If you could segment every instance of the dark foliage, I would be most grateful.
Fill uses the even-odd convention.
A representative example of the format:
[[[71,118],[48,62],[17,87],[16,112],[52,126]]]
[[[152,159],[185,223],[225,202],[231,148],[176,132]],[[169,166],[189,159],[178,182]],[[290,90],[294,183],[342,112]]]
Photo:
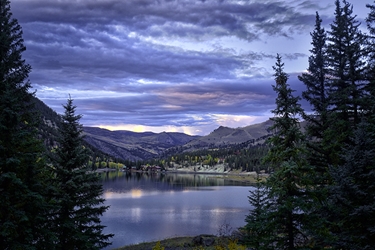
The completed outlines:
[[[375,178],[374,129],[374,67],[374,5],[368,5],[371,11],[366,21],[371,35],[367,36],[360,31],[360,24],[353,14],[352,5],[345,1],[335,0],[335,17],[327,36],[321,25],[322,21],[317,13],[315,29],[312,33],[312,48],[310,52],[308,72],[299,77],[307,87],[302,96],[311,104],[313,114],[302,116],[307,120],[306,132],[307,144],[292,119],[295,114],[297,100],[285,86],[287,76],[283,73],[279,58],[276,65],[276,82],[279,87],[273,87],[277,93],[274,126],[277,130],[271,140],[271,148],[265,160],[273,163],[276,171],[265,181],[267,205],[260,202],[260,190],[253,192],[250,201],[255,208],[246,219],[247,223],[246,228],[255,229],[250,234],[264,228],[271,228],[272,234],[258,241],[248,239],[249,244],[257,249],[266,246],[275,249],[373,249],[375,242],[374,200],[375,194],[374,184]],[[263,208],[262,212],[257,211],[258,206]],[[264,223],[259,226],[260,219]]]
[[[246,224],[242,229],[247,237],[244,237],[242,243],[253,248],[257,250],[263,250],[272,249],[272,240],[274,232],[267,213],[269,212],[270,207],[269,196],[268,198],[269,191],[265,184],[261,182],[261,180],[258,176],[255,190],[251,191],[249,197],[248,195],[250,205],[252,206],[249,215],[247,215],[245,220]]]
[[[10,10],[10,1],[2,0],[0,4],[0,190],[1,194],[0,211],[0,246],[4,249],[40,249],[49,248],[50,240],[54,238],[49,233],[47,225],[49,207],[45,192],[47,188],[44,181],[47,177],[44,162],[42,158],[43,150],[42,144],[37,139],[37,121],[36,116],[32,111],[32,95],[29,91],[31,87],[27,78],[32,68],[22,58],[22,54],[25,50],[22,37],[22,30],[17,20],[13,19]]]
[[[105,199],[101,198],[103,190],[98,176],[95,172],[91,172],[90,166],[87,165],[88,159],[87,152],[83,144],[82,133],[82,129],[79,123],[80,115],[75,115],[75,107],[72,99],[68,99],[67,103],[64,107],[66,112],[62,117],[62,122],[60,131],[59,145],[56,151],[56,158],[53,160],[56,174],[54,180],[56,188],[56,200],[57,206],[54,229],[57,236],[57,249],[100,249],[111,244],[107,241],[114,235],[104,235],[102,231],[104,227],[100,223],[100,216],[109,208],[102,205]]]
[[[372,249],[375,245],[375,153],[375,129],[373,123],[364,120],[354,132],[353,142],[354,146],[348,145],[343,150],[343,157],[346,163],[342,166],[338,167],[331,167],[330,170],[333,180],[333,184],[330,188],[330,202],[332,223],[334,226],[332,230],[332,236],[333,240],[331,244],[338,248],[355,250],[356,249]]]
[[[310,203],[309,196],[310,182],[308,178],[310,170],[304,156],[304,136],[300,130],[298,118],[304,113],[298,102],[299,98],[292,95],[292,91],[287,83],[288,76],[283,69],[283,64],[279,55],[276,58],[275,73],[275,79],[276,83],[273,87],[277,94],[276,103],[276,108],[272,112],[276,115],[272,118],[274,125],[270,128],[275,131],[274,135],[269,138],[270,149],[264,160],[272,165],[274,172],[261,187],[259,183],[255,192],[252,192],[249,198],[250,202],[255,208],[246,218],[247,225],[245,227],[248,234],[246,238],[248,245],[257,249],[296,249],[305,245],[310,241],[305,233],[305,229],[308,219],[307,208]],[[255,240],[254,235],[260,236]]]

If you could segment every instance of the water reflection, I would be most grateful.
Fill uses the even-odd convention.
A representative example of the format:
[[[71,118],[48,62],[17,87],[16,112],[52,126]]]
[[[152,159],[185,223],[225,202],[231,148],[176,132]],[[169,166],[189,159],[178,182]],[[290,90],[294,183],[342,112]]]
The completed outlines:
[[[250,208],[247,197],[251,188],[242,183],[229,182],[214,175],[195,175],[171,173],[165,174],[130,173],[122,172],[109,172],[102,175],[105,199],[110,208],[102,217],[102,223],[107,226],[105,232],[115,234],[112,248],[147,241],[158,240],[169,237],[187,235],[197,235],[203,233],[216,234],[219,227],[226,223],[230,223],[232,227],[238,227],[244,225],[244,219]]]
[[[231,180],[223,177],[223,175],[207,174],[196,174],[174,173],[159,173],[137,172],[133,172],[114,171],[110,172],[101,173],[101,177],[105,184],[108,184],[113,190],[122,192],[124,189],[136,186],[140,186],[144,189],[151,187],[154,189],[157,182],[157,188],[161,190],[181,190],[190,189],[196,187],[205,187],[228,186],[249,186],[249,184],[245,182]],[[124,187],[124,181],[128,184],[131,184]]]
[[[131,216],[132,222],[136,222],[135,223],[140,221],[141,217],[142,209],[139,207],[135,207],[137,208],[132,208],[131,211]]]
[[[142,197],[142,190],[138,189],[132,189],[131,192],[131,197],[134,198],[138,198]]]

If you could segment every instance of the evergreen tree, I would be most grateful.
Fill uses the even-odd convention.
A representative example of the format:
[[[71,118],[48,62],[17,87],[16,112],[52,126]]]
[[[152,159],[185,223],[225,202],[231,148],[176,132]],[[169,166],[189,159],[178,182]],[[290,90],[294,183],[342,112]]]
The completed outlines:
[[[281,62],[281,58],[278,54],[276,64],[274,67],[276,84],[273,88],[277,94],[276,103],[276,109],[272,111],[275,115],[271,119],[274,123],[272,129],[276,132],[270,139],[271,148],[264,161],[273,164],[275,171],[266,181],[269,203],[265,214],[267,223],[267,228],[272,228],[271,238],[267,241],[272,243],[268,246],[277,249],[295,249],[306,244],[308,238],[305,234],[305,224],[308,220],[307,216],[304,212],[311,201],[309,197],[309,182],[308,178],[310,170],[306,164],[305,157],[304,136],[300,130],[299,117],[302,115],[303,111],[298,102],[299,98],[292,95],[293,90],[287,85],[288,76],[283,69],[284,64]]]
[[[268,192],[267,188],[259,177],[257,175],[257,181],[255,190],[250,191],[250,195],[248,196],[250,205],[252,206],[249,215],[247,215],[245,220],[246,224],[242,229],[246,235],[243,240],[243,244],[245,244],[253,249],[260,250],[274,249],[270,246],[272,246],[272,238],[273,229],[269,227],[272,224],[268,220],[267,214],[268,208]]]
[[[328,62],[327,50],[327,46],[326,42],[327,38],[325,30],[321,26],[322,20],[317,12],[316,14],[315,29],[311,34],[312,42],[311,56],[309,58],[309,66],[306,73],[304,73],[298,78],[306,85],[306,89],[302,94],[303,98],[310,103],[313,113],[303,117],[307,122],[306,129],[307,135],[310,140],[308,144],[310,154],[309,157],[309,161],[311,165],[315,166],[316,173],[322,173],[326,172],[329,159],[327,152],[327,142],[324,141],[324,131],[326,131],[328,126],[328,78],[327,80],[328,71],[327,60]]]
[[[316,12],[315,29],[311,34],[312,40],[312,48],[310,52],[308,72],[303,74],[298,78],[306,85],[306,89],[302,94],[304,99],[310,103],[313,113],[309,115],[305,115],[304,118],[307,122],[306,129],[307,138],[309,139],[306,144],[308,149],[307,152],[307,163],[312,167],[309,177],[314,188],[310,191],[311,200],[314,200],[304,213],[309,216],[308,230],[314,241],[315,246],[319,246],[323,247],[329,234],[327,231],[327,217],[329,216],[327,200],[327,184],[331,183],[331,178],[329,174],[329,166],[332,162],[331,160],[332,152],[331,141],[327,140],[326,134],[330,125],[329,100],[328,95],[329,91],[328,64],[327,43],[326,45],[327,36],[325,30],[321,26],[322,20]]]
[[[367,116],[371,116],[375,114],[375,56],[375,24],[374,26],[375,20],[375,5],[366,5],[370,10],[370,11],[366,20],[368,29],[370,33],[367,38],[366,43],[366,50],[368,58],[368,65],[366,71],[366,79],[367,83],[364,88],[365,95],[363,99],[362,105],[363,109]]]
[[[0,245],[2,249],[52,249],[50,244],[54,237],[49,233],[47,221],[49,209],[45,190],[47,190],[45,179],[47,171],[43,159],[43,148],[41,143],[37,138],[37,129],[38,117],[32,111],[31,99],[33,94],[29,93],[31,85],[27,78],[32,68],[22,58],[22,54],[25,50],[22,37],[22,29],[17,20],[12,18],[9,0],[0,0],[0,190],[1,194],[0,211]]]
[[[375,134],[374,121],[363,120],[355,131],[354,134],[353,142],[343,150],[343,157],[345,160],[345,164],[339,168],[332,167],[331,172],[334,182],[330,189],[330,200],[332,208],[332,213],[331,217],[333,220],[331,231],[333,236],[330,244],[338,249],[349,249],[353,250],[372,249],[375,245],[375,149]]]
[[[273,66],[276,85],[273,85],[273,89],[277,93],[276,102],[276,108],[271,111],[275,116],[269,119],[274,122],[270,129],[276,133],[269,140],[270,144],[272,145],[269,153],[265,161],[272,163],[278,166],[281,162],[291,160],[297,160],[298,155],[297,150],[304,138],[304,137],[300,129],[300,125],[299,121],[300,117],[304,115],[304,112],[299,103],[300,98],[293,96],[294,89],[293,91],[287,82],[289,76],[284,71],[284,63],[282,63],[281,56],[278,54],[276,58],[276,65]]]
[[[342,144],[349,143],[353,131],[360,120],[359,113],[361,101],[365,66],[364,59],[364,47],[365,37],[359,29],[360,24],[353,13],[353,6],[344,0],[342,7],[340,0],[335,0],[335,18],[331,26],[328,39],[328,59],[330,82],[330,90],[329,94],[330,106],[330,128],[325,132],[325,139],[331,143],[331,159],[334,165],[343,163],[339,157]]]
[[[107,241],[114,235],[104,235],[102,231],[104,227],[100,223],[100,217],[109,207],[101,205],[105,200],[100,197],[103,191],[101,183],[99,183],[99,176],[91,170],[87,163],[88,156],[86,150],[83,145],[82,132],[82,128],[79,122],[81,115],[75,115],[76,106],[73,105],[73,101],[70,97],[67,103],[64,107],[66,111],[62,117],[63,121],[60,130],[59,146],[56,150],[55,164],[56,172],[55,182],[57,186],[57,193],[56,195],[59,207],[56,213],[55,230],[58,238],[57,243],[57,248],[66,250],[73,249],[100,249],[111,244]]]
[[[321,123],[323,123],[324,119],[319,117],[326,114],[327,108],[327,94],[328,90],[327,75],[328,71],[327,62],[327,43],[326,45],[327,36],[325,31],[323,27],[321,26],[322,20],[320,17],[318,12],[316,12],[315,27],[314,31],[310,33],[312,40],[311,45],[312,43],[311,55],[308,60],[309,64],[307,71],[307,73],[303,73],[299,78],[306,86],[307,90],[302,93],[303,98],[309,102],[316,116],[306,116],[306,119],[312,123],[311,126],[316,127],[312,125],[318,124],[315,126],[318,128],[322,127]],[[319,131],[311,131],[312,135],[317,138],[323,137],[319,134]]]
[[[337,182],[339,177],[338,173],[350,174],[344,170],[343,166],[347,166],[354,163],[348,157],[344,157],[347,151],[343,146],[351,147],[355,147],[355,141],[351,139],[358,126],[362,114],[368,104],[364,100],[366,86],[365,75],[365,58],[366,56],[364,48],[366,38],[359,29],[360,24],[353,13],[353,7],[345,0],[335,0],[335,18],[331,26],[328,38],[328,71],[327,78],[329,85],[328,97],[329,101],[327,116],[327,126],[322,129],[323,139],[322,149],[326,159],[327,178],[322,179],[323,181],[316,183],[315,194],[320,193],[315,205],[310,212],[321,215],[315,220],[313,234],[316,242],[316,246],[324,247],[328,245],[335,246],[340,246],[342,240],[339,236],[343,226],[352,220],[345,218],[345,209],[340,211],[337,201],[338,191],[341,188],[332,188],[338,185],[344,188],[344,182]]]

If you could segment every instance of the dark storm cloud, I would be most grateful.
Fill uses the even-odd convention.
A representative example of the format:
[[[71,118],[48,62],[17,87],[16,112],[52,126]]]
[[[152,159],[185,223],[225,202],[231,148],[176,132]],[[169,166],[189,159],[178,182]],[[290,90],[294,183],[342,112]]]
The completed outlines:
[[[56,79],[55,85],[63,84],[68,78],[74,81],[86,81],[86,84],[95,84],[99,78],[126,79],[130,81],[133,79],[151,79],[155,81],[163,81],[178,82],[187,80],[191,81],[213,75],[216,77],[225,77],[231,74],[232,70],[240,66],[241,62],[229,57],[224,57],[218,54],[168,50],[162,47],[151,46],[146,44],[137,44],[131,39],[125,40],[128,42],[122,48],[118,48],[115,43],[110,49],[99,45],[88,48],[84,46],[80,47],[78,41],[74,47],[65,46],[62,38],[58,44],[52,44],[48,46],[37,46],[33,44],[29,44],[27,54],[30,59],[28,61],[33,67],[35,71],[45,70],[50,72],[52,76],[56,74],[61,74],[67,76],[62,79]],[[37,82],[44,79],[33,79]],[[102,82],[98,82],[102,87]],[[94,75],[97,80],[93,79]]]
[[[281,36],[291,38],[297,34],[308,34],[312,30],[316,11],[320,8],[315,1],[229,1],[208,0],[204,1],[184,0],[179,1],[163,0],[88,0],[82,1],[14,0],[11,5],[14,16],[22,26],[27,50],[24,54],[26,60],[33,68],[30,78],[40,97],[50,106],[60,112],[68,93],[80,95],[75,101],[79,112],[83,113],[86,125],[95,125],[95,121],[101,120],[114,125],[119,122],[155,126],[167,125],[184,126],[192,126],[215,122],[210,114],[261,115],[272,109],[274,102],[274,94],[272,88],[272,63],[266,67],[260,62],[275,60],[273,52],[252,49],[251,42],[264,42]],[[294,61],[307,56],[303,53],[285,53],[281,54],[286,60]],[[238,41],[249,44],[249,48],[236,48]],[[217,38],[217,44],[204,45]],[[233,40],[232,47],[225,45]],[[204,119],[195,119],[191,116],[199,116]],[[109,97],[99,93],[110,93]],[[282,47],[273,49],[283,51]]]
[[[312,15],[303,15],[281,2],[270,2],[238,4],[234,1],[165,1],[141,0],[111,1],[13,1],[12,9],[24,27],[25,39],[30,52],[30,62],[34,68],[55,67],[62,67],[85,68],[97,70],[100,75],[102,69],[115,77],[121,71],[121,76],[129,77],[154,78],[164,80],[170,76],[180,72],[191,71],[193,76],[217,72],[208,67],[215,60],[213,65],[218,64],[215,68],[238,67],[235,62],[229,62],[222,57],[197,53],[193,55],[186,52],[172,52],[165,48],[159,48],[151,47],[136,38],[130,38],[126,36],[132,32],[151,38],[164,37],[170,38],[177,37],[186,37],[198,39],[203,37],[234,36],[242,39],[251,40],[259,39],[262,34],[281,35],[288,36],[305,28],[307,24],[311,23]],[[178,67],[180,60],[191,63],[185,67]],[[117,41],[110,36],[114,34],[121,36],[121,41]],[[118,25],[124,28],[120,31],[115,31]],[[54,60],[57,56],[61,61]],[[140,68],[140,63],[145,65]]]
[[[122,1],[118,0],[98,1],[87,0],[83,1],[24,1],[20,0],[12,2],[12,8],[22,23],[34,22],[71,25],[82,28],[97,29],[96,25],[101,27],[114,24],[120,24],[128,26],[131,31],[137,30],[148,35],[155,27],[162,27],[171,23],[191,26],[211,30],[219,29],[223,31],[223,35],[231,34],[236,35],[244,39],[257,39],[259,31],[274,34],[284,31],[285,25],[294,26],[294,30],[298,30],[304,27],[309,17],[298,12],[287,4],[280,1],[261,1],[257,2],[219,1],[214,0],[201,2],[202,1],[186,0],[176,1],[132,0]],[[195,32],[202,33],[197,29],[182,29],[178,32],[171,32],[170,36],[194,36]],[[313,1],[304,1],[303,6],[315,6]],[[257,30],[249,30],[247,26],[253,24]],[[161,29],[160,35],[166,35],[169,31]]]

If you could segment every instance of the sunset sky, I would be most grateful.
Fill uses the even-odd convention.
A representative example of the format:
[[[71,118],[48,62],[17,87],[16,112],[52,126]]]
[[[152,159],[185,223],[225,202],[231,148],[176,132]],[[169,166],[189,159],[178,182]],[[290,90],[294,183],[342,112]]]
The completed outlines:
[[[272,116],[270,110],[275,109],[275,94],[272,89],[275,58],[277,52],[282,56],[286,71],[290,76],[289,83],[298,95],[305,87],[297,78],[307,67],[311,39],[310,35],[315,23],[315,12],[318,10],[327,31],[333,19],[334,9],[334,0],[301,0],[275,1],[255,0],[249,1],[219,0],[18,0],[12,0],[11,11],[22,27],[24,40],[27,50],[22,57],[33,67],[29,77],[37,97],[60,114],[64,111],[62,107],[70,94],[77,106],[77,113],[84,115],[80,122],[85,126],[98,126],[110,129],[122,129],[140,132],[147,131],[159,132],[166,131],[182,132],[194,135],[206,135],[221,125],[234,128],[265,121]],[[368,11],[365,4],[374,4],[369,0],[352,0],[354,10],[365,31],[365,21]],[[304,108],[309,108],[302,102]]]

